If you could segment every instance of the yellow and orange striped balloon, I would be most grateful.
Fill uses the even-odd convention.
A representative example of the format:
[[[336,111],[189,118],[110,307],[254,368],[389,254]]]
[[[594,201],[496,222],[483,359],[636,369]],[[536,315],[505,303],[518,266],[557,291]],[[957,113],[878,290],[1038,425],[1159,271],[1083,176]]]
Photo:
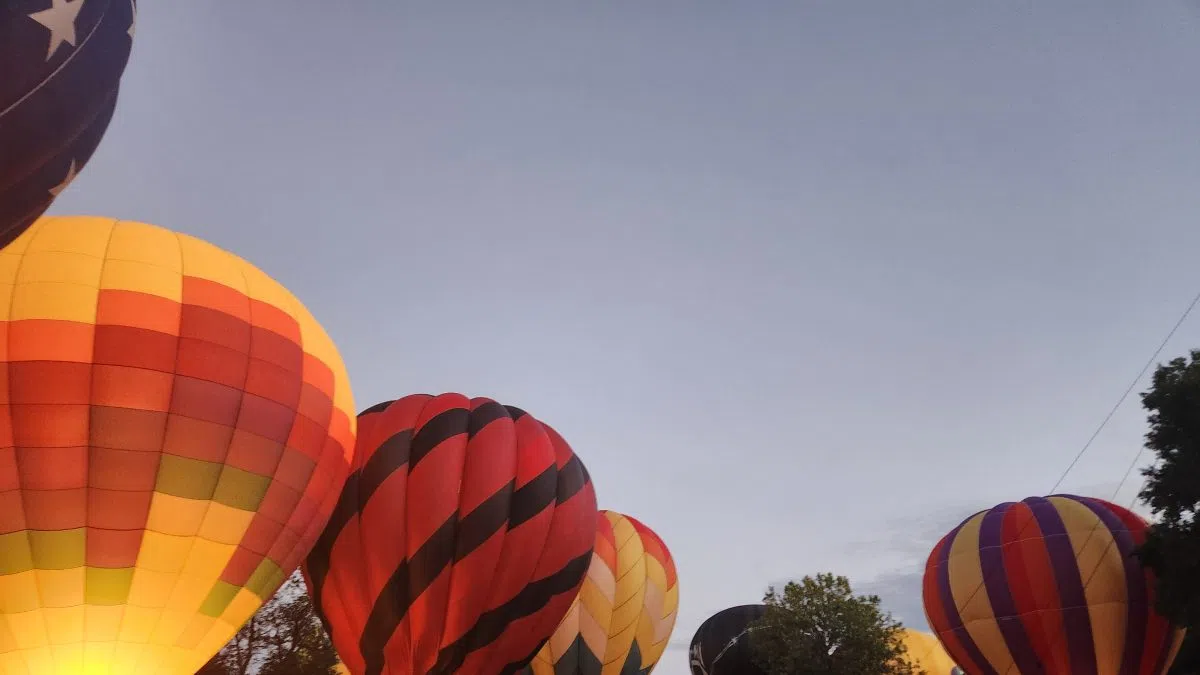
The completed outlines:
[[[670,552],[657,534],[634,518],[612,511],[601,511],[593,557],[586,580],[567,615],[551,637],[523,672],[535,675],[617,675],[621,673],[649,673],[661,657],[674,626],[679,601],[677,573]]]
[[[325,331],[291,293],[248,262],[197,239],[147,224],[92,217],[42,217],[0,253],[0,584],[0,673],[23,675],[186,675],[204,664],[276,590],[318,538],[348,474],[355,436],[354,405],[343,361]]]

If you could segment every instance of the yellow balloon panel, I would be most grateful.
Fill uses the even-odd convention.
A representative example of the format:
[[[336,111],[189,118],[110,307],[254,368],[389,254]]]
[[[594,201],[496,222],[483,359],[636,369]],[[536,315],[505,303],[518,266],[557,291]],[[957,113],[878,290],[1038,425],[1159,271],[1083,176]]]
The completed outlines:
[[[636,519],[629,517],[642,540],[646,556],[646,592],[635,645],[628,657],[629,662],[621,672],[635,672],[644,675],[652,670],[662,656],[674,627],[677,614],[679,598],[678,579],[673,559],[665,544],[656,533]]]
[[[125,675],[193,673],[272,595],[314,542],[329,515],[348,472],[355,431],[354,405],[345,368],[326,332],[286,289],[240,258],[197,239],[146,224],[91,217],[43,217],[0,253],[0,493],[0,673]]]
[[[919,670],[929,675],[951,675],[958,667],[947,653],[936,637],[932,634],[905,628],[902,638],[907,650],[907,657]]]
[[[631,520],[612,511],[605,511],[602,515],[611,523],[617,548],[617,582],[607,640],[601,661],[603,665],[602,675],[618,675],[634,642],[646,595],[646,571],[647,563],[643,543]]]

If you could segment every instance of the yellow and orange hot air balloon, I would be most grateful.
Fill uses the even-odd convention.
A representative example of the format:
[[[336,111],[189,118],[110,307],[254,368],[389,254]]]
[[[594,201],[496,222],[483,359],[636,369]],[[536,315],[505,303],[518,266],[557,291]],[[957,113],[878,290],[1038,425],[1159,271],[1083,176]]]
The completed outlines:
[[[939,541],[928,558],[922,595],[928,621],[951,657],[970,675],[1161,675],[1169,668],[1185,633],[1154,611],[1154,576],[1135,558],[1135,549],[1143,542],[1148,524],[1130,510],[1100,499],[1057,494],[1004,503],[971,516]]]
[[[636,528],[646,554],[646,588],[642,612],[634,646],[622,672],[637,673],[644,675],[650,672],[662,656],[674,627],[679,601],[678,581],[673,559],[665,544],[655,532],[633,517],[625,516]]]
[[[0,673],[24,675],[184,675],[203,665],[276,590],[316,540],[347,477],[354,440],[354,405],[343,362],[329,337],[295,297],[251,264],[200,240],[146,224],[88,217],[43,217],[0,253],[0,373],[4,375],[0,422]]]
[[[926,675],[957,675],[961,671],[944,649],[937,637],[930,633],[904,628],[902,632],[902,640],[906,648],[906,657],[918,670]]]
[[[593,556],[587,578],[568,614],[523,673],[537,675],[617,675],[621,673],[648,674],[661,657],[674,626],[679,600],[677,575],[670,552],[657,534],[632,517],[611,511],[601,511]]]

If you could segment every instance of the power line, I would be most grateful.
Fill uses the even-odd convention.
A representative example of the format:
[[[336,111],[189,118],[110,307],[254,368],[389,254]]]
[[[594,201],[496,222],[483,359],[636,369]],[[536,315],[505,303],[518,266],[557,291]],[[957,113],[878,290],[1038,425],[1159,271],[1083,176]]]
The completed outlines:
[[[1054,494],[1061,485],[1069,473],[1087,451],[1149,369],[1156,361],[1163,350],[1200,301],[1200,292],[1196,293],[1190,303],[1138,374],[1122,394],[1118,401],[1110,410],[1047,494]],[[1117,492],[1132,472],[1144,451],[1144,446],[1139,451],[1117,487]],[[1107,548],[1098,558],[1096,567],[1083,583],[1085,590],[1107,554]],[[985,585],[982,579],[961,607],[967,607]],[[1098,518],[1080,549],[1086,548],[1088,542],[1097,530],[1101,522]],[[1034,519],[1025,520],[1016,538],[1022,538],[1024,531]],[[1005,675],[1017,666],[1014,661],[1006,670]],[[1065,640],[1065,632],[1058,637]],[[1116,541],[1109,541],[1108,546],[1112,546]]]
[[[1123,393],[1052,487],[1048,494],[1053,494],[1061,485],[1069,473],[1087,451],[1146,373],[1154,364],[1163,350],[1200,301],[1200,291],[1193,298],[1191,302],[1142,368]],[[1142,447],[1135,457],[1134,462],[1130,465],[1117,488],[1119,490],[1132,471],[1144,450]]]

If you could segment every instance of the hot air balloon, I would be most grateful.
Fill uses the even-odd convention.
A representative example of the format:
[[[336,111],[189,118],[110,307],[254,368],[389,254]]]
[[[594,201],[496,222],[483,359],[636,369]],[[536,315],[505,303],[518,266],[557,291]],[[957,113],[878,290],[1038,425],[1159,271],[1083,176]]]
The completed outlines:
[[[952,660],[936,637],[932,634],[903,627],[901,636],[907,652],[907,659],[920,671],[928,675],[961,675],[961,670]]]
[[[678,585],[673,559],[658,535],[636,519],[613,511],[600,511],[595,548],[586,580],[566,616],[535,658],[523,672],[536,675],[608,675],[649,673],[662,655],[674,625],[678,603]]]
[[[646,593],[635,642],[622,673],[636,673],[644,675],[650,672],[662,656],[674,627],[679,601],[678,579],[673,559],[665,544],[657,534],[635,518],[627,516],[637,530],[646,554]]]
[[[182,674],[195,672],[274,593],[319,535],[349,471],[354,439],[353,400],[343,364],[330,338],[297,299],[254,266],[205,242],[147,224],[88,217],[43,217],[0,253],[4,393],[0,459],[0,673],[93,675]]]
[[[102,140],[116,106],[119,84],[131,50],[136,12],[135,0],[11,0],[0,4],[0,143],[0,247],[6,245],[34,222],[84,167]]]
[[[1170,665],[1184,634],[1153,610],[1153,577],[1134,556],[1135,548],[1144,540],[1147,522],[1123,507],[1098,499],[1068,495],[1028,498],[1019,503],[1004,503],[973,515],[945,536],[931,551],[924,576],[923,596],[927,619],[949,654],[970,675],[1162,675]]]
[[[439,396],[415,395],[375,405],[360,414],[354,467],[327,527],[302,567],[313,603],[347,669],[356,675],[451,673],[512,673],[526,665],[565,615],[588,570],[595,539],[597,514],[595,494],[585,466],[556,431],[522,410],[487,399],[447,393]]]
[[[692,638],[689,649],[690,667],[693,675],[766,675],[764,670],[755,663],[751,646],[753,623],[765,616],[767,609],[764,604],[731,607],[716,613],[703,622]]]

